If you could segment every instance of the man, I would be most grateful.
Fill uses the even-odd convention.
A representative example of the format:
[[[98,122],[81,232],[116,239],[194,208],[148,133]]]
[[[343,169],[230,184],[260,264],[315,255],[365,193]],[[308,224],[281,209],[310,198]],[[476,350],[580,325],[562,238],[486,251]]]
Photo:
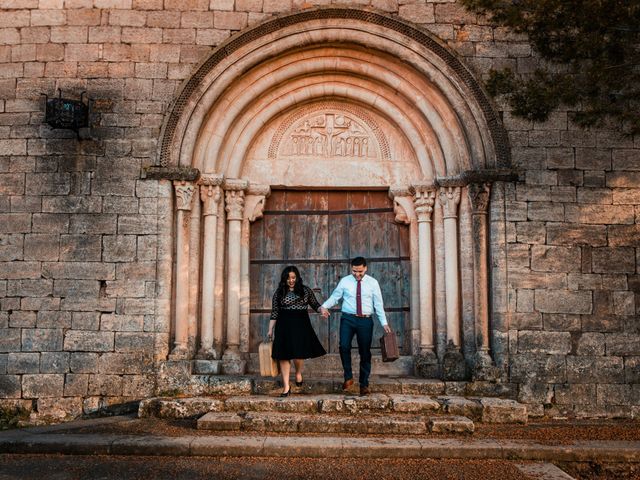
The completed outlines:
[[[359,381],[360,389],[360,395],[367,395],[369,391],[369,377],[371,370],[371,347],[373,332],[373,325],[372,314],[375,313],[377,318],[386,333],[391,331],[386,319],[381,291],[378,283],[373,277],[366,275],[367,267],[365,257],[355,257],[351,263],[351,275],[342,278],[331,295],[321,306],[320,311],[325,318],[329,317],[330,313],[328,309],[334,306],[342,299],[339,344],[339,350],[344,373],[343,390],[347,390],[353,383],[353,376],[351,362],[351,345],[354,334],[356,335],[360,359]]]

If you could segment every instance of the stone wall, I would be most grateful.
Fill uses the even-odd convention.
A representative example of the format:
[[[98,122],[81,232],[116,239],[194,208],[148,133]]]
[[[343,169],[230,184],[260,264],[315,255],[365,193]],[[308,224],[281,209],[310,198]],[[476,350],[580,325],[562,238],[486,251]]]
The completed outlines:
[[[161,125],[180,85],[216,46],[233,34],[277,14],[333,2],[287,0],[0,0],[0,265],[0,396],[5,407],[20,406],[41,416],[77,415],[151,395],[155,388],[156,361],[167,357],[171,327],[156,311],[158,257],[164,254],[158,240],[158,225],[170,212],[169,192],[156,180],[141,180],[141,167],[155,163]],[[498,106],[511,140],[513,163],[521,170],[521,181],[504,186],[506,230],[497,240],[507,244],[506,275],[494,294],[505,292],[509,311],[494,318],[507,339],[506,370],[509,380],[518,383],[519,399],[547,407],[550,414],[637,414],[640,399],[640,140],[618,136],[618,129],[583,131],[571,124],[571,112],[558,111],[543,125],[515,119],[504,106]],[[412,22],[440,37],[481,78],[492,67],[508,67],[527,74],[538,63],[525,39],[469,13],[452,1],[361,0],[347,3],[354,7],[369,7]],[[84,90],[92,101],[91,126],[78,140],[73,132],[50,129],[44,122],[42,92],[54,97],[60,88],[65,97],[77,98]]]

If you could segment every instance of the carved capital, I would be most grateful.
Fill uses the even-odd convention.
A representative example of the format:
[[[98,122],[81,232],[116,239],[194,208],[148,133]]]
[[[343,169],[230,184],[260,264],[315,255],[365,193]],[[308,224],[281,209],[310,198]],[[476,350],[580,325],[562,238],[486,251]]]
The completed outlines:
[[[468,192],[473,214],[480,214],[485,215],[487,214],[490,195],[491,183],[471,183],[468,187]]]
[[[218,208],[222,195],[222,190],[220,186],[211,184],[202,184],[200,187],[200,197],[203,204],[202,216],[218,216]]]
[[[247,195],[245,198],[244,219],[250,221],[248,222],[253,222],[263,216],[265,203],[266,201],[266,196],[262,195]]]
[[[225,209],[227,213],[227,221],[239,220],[243,220],[244,194],[244,190],[225,190]]]
[[[233,190],[235,191],[246,190],[249,186],[249,181],[242,179],[231,179],[225,178],[222,184],[225,191]]]
[[[256,184],[250,183],[246,191],[247,195],[253,195],[262,196],[266,198],[270,195],[271,191],[269,186],[267,185]]]
[[[435,200],[436,191],[434,186],[430,185],[413,185],[414,195],[414,202],[416,214],[419,222],[430,222]]]
[[[192,206],[192,200],[195,189],[193,184],[189,182],[183,181],[174,181],[174,186],[176,197],[176,206],[177,210],[191,210]]]
[[[443,210],[443,214],[444,218],[457,218],[457,208],[460,201],[461,193],[460,187],[441,187],[439,193],[439,200],[442,206]]]

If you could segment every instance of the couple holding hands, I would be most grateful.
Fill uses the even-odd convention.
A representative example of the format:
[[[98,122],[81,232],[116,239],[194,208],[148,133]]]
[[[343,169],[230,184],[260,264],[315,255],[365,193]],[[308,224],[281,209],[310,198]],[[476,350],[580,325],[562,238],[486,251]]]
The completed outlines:
[[[326,318],[330,316],[329,309],[342,300],[340,328],[339,333],[339,351],[344,373],[343,390],[347,390],[353,383],[351,360],[351,345],[354,334],[356,336],[360,358],[359,384],[360,388],[360,395],[367,395],[369,391],[369,377],[371,370],[371,347],[373,332],[373,312],[387,334],[391,331],[386,319],[381,291],[378,283],[373,277],[366,275],[367,267],[366,258],[356,257],[351,262],[351,274],[342,278],[329,298],[321,306],[311,288],[304,285],[298,269],[294,266],[287,266],[282,273],[280,283],[273,296],[268,335],[273,338],[272,358],[279,361],[283,384],[283,392],[279,395],[286,398],[290,393],[290,385],[289,378],[292,359],[295,367],[295,381],[297,386],[302,386],[303,382],[302,372],[304,359],[317,357],[327,354],[313,330],[307,310],[308,306]]]

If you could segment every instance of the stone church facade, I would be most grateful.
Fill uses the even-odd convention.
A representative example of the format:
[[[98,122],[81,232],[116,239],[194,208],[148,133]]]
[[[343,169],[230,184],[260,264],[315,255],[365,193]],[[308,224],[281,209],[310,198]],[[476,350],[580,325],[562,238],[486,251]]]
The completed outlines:
[[[572,111],[558,110],[543,124],[520,120],[485,94],[481,83],[491,68],[509,67],[526,75],[539,63],[526,39],[465,10],[456,1],[368,0],[353,2],[267,0],[0,0],[0,407],[33,412],[35,418],[76,416],[173,390],[187,389],[194,377],[255,373],[257,346],[266,332],[270,300],[283,265],[300,265],[306,282],[323,300],[348,268],[349,257],[363,254],[381,284],[391,324],[399,338],[402,358],[393,364],[374,363],[374,372],[464,382],[476,393],[499,392],[529,404],[534,414],[637,417],[640,405],[640,139],[621,136],[617,127],[585,131],[571,123]],[[59,95],[89,100],[89,127],[76,131],[50,128],[45,121],[45,99]],[[328,321],[312,318],[329,355],[315,366],[318,371],[338,374],[335,345],[338,313]]]

